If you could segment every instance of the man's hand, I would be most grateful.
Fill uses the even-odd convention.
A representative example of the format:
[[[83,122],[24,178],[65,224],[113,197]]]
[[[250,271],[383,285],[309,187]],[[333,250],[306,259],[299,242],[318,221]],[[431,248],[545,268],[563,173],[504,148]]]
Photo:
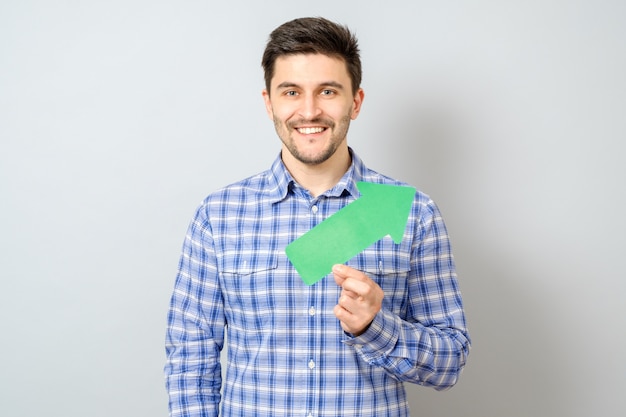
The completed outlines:
[[[357,336],[365,332],[373,320],[375,316],[381,309],[384,293],[380,286],[362,272],[345,265],[335,265],[332,270],[334,274],[335,281],[342,289],[338,303],[334,309],[334,314],[339,320],[343,330],[355,336]]]

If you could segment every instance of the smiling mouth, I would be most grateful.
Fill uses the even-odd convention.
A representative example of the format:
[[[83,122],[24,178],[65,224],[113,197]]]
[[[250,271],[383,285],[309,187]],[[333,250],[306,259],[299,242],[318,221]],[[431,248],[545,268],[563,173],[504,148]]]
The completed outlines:
[[[322,127],[307,127],[303,128],[296,128],[296,129],[299,133],[307,135],[310,134],[314,134],[323,132],[326,128]]]

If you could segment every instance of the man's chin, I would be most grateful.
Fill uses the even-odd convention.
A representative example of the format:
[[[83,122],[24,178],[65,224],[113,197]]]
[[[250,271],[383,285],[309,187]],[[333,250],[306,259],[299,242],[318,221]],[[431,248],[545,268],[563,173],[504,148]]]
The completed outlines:
[[[330,157],[303,157],[299,155],[295,156],[295,158],[300,162],[306,165],[311,166],[317,166],[322,164],[327,161]]]
[[[321,164],[328,160],[333,154],[335,150],[333,149],[302,149],[302,147],[292,146],[287,146],[287,149],[294,159],[304,164],[313,166]]]
[[[316,151],[302,152],[296,151],[296,154],[292,153],[295,159],[302,163],[310,166],[314,166],[322,164],[327,161],[332,157],[336,150],[337,149],[324,149],[322,150]]]

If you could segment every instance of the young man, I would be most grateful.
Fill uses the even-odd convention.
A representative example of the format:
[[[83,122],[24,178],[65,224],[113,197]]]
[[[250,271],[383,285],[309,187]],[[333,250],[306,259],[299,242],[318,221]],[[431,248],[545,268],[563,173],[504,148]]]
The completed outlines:
[[[285,23],[272,32],[263,57],[266,85],[263,95],[266,109],[282,142],[281,152],[269,170],[210,194],[198,209],[186,236],[168,318],[166,374],[171,416],[218,416],[261,416],[377,416],[409,416],[403,381],[445,390],[455,384],[469,354],[470,343],[446,228],[435,204],[426,195],[416,191],[401,244],[396,244],[386,236],[313,285],[305,285],[284,252],[287,245],[359,197],[358,181],[395,185],[404,185],[368,169],[348,145],[346,138],[350,122],[358,116],[365,95],[360,87],[361,67],[357,42],[347,28],[321,18],[304,18]],[[222,395],[221,351],[224,346],[226,328],[228,358]]]

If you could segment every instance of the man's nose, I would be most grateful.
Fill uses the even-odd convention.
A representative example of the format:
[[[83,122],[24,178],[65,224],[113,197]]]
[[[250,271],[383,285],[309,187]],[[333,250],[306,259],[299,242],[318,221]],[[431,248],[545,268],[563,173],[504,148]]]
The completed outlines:
[[[308,95],[303,98],[301,104],[300,113],[301,117],[307,120],[311,120],[319,116],[322,112],[320,107],[318,98],[314,95]]]

